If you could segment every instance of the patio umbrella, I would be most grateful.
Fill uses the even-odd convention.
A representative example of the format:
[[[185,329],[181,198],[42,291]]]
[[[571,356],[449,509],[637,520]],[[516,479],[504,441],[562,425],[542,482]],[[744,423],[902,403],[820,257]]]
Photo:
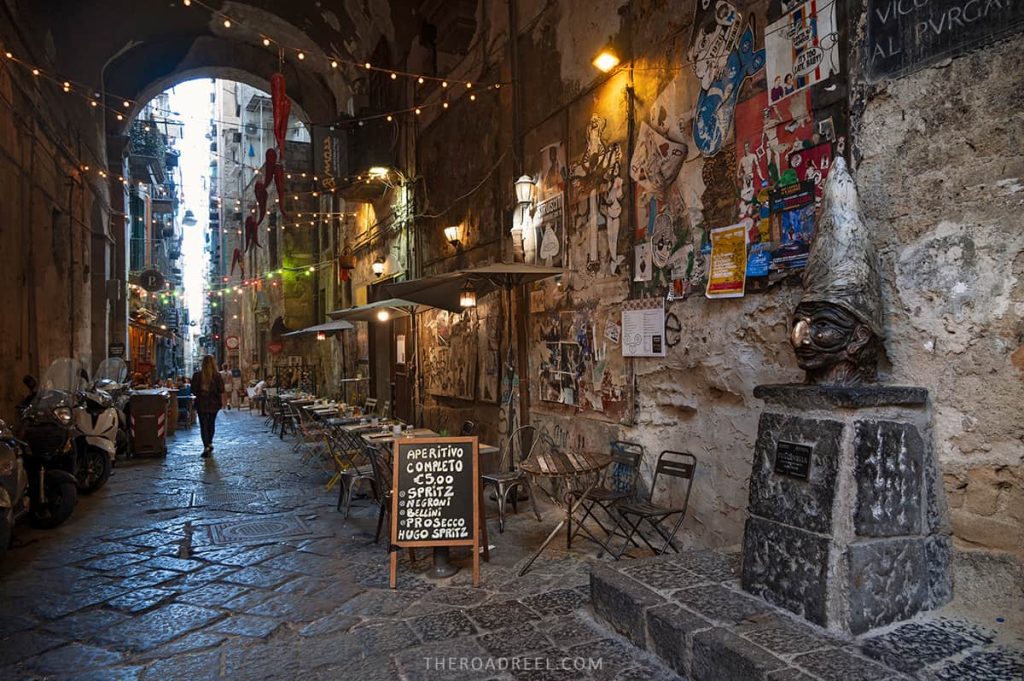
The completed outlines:
[[[497,263],[408,281],[385,284],[384,289],[388,295],[460,313],[459,298],[466,284],[471,282],[478,298],[498,289],[509,291],[520,285],[563,274],[563,269],[518,263]]]
[[[390,298],[374,302],[328,312],[328,316],[336,320],[365,321],[371,322],[380,320],[379,313],[383,310],[387,312],[390,318],[394,318],[406,316],[420,308],[426,306],[419,303],[397,298]]]
[[[295,331],[283,334],[284,337],[293,337],[306,334],[323,332],[328,334],[343,330],[353,329],[355,327],[350,323],[339,319],[329,322],[308,327]]]

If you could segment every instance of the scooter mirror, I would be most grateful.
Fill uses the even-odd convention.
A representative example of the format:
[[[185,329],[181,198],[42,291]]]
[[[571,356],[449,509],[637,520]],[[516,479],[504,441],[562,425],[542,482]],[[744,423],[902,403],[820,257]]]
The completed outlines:
[[[35,377],[31,375],[25,375],[23,378],[23,384],[31,391],[35,392],[38,383]]]

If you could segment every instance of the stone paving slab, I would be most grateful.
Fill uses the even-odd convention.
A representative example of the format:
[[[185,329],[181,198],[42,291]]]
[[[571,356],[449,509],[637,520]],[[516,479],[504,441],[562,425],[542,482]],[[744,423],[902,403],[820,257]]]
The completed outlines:
[[[0,680],[13,679],[190,679],[405,679],[604,679],[619,681],[678,679],[676,673],[592,619],[588,582],[597,552],[589,542],[550,547],[524,578],[517,571],[558,519],[558,511],[541,503],[542,524],[529,511],[509,516],[505,534],[492,530],[492,561],[482,565],[482,586],[472,587],[468,568],[447,580],[428,580],[429,551],[418,550],[415,565],[402,552],[397,591],[388,589],[388,554],[383,543],[373,543],[377,510],[366,500],[355,505],[348,521],[335,511],[336,493],[323,493],[324,473],[316,467],[302,468],[290,441],[270,436],[260,418],[232,411],[219,417],[215,457],[201,460],[197,428],[171,437],[168,457],[119,462],[106,488],[81,500],[70,522],[48,533],[18,526],[15,545],[0,566],[0,602],[14,613],[0,619]],[[291,529],[295,532],[214,544],[211,526],[240,527],[254,530]],[[729,563],[712,554],[693,559],[684,569],[708,585]],[[468,552],[456,549],[452,560],[467,565]],[[187,523],[191,525],[191,551],[183,552]]]

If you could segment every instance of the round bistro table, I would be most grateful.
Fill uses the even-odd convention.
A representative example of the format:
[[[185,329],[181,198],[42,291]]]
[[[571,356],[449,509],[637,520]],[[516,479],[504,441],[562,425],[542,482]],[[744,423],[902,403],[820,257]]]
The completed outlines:
[[[571,548],[572,528],[572,518],[589,492],[600,483],[602,471],[613,462],[609,454],[579,451],[547,451],[533,454],[521,463],[519,467],[534,478],[545,478],[552,481],[555,494],[549,494],[540,483],[534,486],[545,492],[554,503],[565,510],[565,517],[558,523],[538,549],[520,571],[518,575],[523,576],[539,556],[565,525],[567,533],[567,548]]]

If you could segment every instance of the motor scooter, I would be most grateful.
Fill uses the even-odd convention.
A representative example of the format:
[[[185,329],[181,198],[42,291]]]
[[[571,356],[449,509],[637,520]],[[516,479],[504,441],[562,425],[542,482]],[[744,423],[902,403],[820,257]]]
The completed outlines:
[[[12,529],[19,518],[29,511],[28,478],[22,457],[23,443],[19,442],[4,421],[0,420],[0,560],[9,546]]]
[[[62,374],[61,367],[50,366],[41,388],[34,377],[26,376],[23,381],[31,393],[19,406],[19,418],[16,431],[19,441],[23,442],[22,456],[28,479],[31,520],[36,527],[49,528],[58,526],[70,516],[77,502],[77,457],[73,442],[75,432],[72,394],[55,386],[72,384],[55,380],[55,376]]]
[[[131,392],[131,387],[128,381],[128,366],[122,358],[113,357],[104,359],[99,365],[94,376],[94,387],[110,395],[113,407],[116,411],[118,423],[115,444],[117,458],[127,458],[129,454],[130,443],[127,413]]]
[[[101,488],[109,479],[116,457],[116,447],[118,428],[118,416],[111,397],[108,393],[93,386],[77,395],[74,410],[74,446],[78,460],[77,480],[79,493],[90,494]]]

